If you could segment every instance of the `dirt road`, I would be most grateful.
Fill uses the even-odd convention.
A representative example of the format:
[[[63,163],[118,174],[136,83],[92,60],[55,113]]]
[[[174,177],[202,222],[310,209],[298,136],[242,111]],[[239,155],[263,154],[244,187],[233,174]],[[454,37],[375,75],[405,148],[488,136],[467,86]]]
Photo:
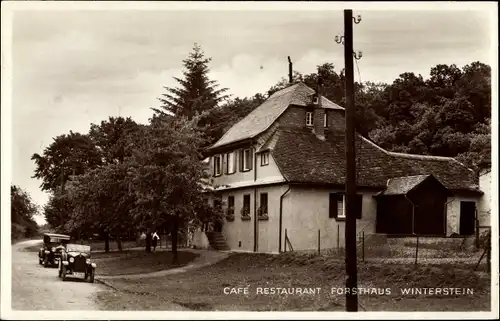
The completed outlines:
[[[25,251],[24,248],[31,246],[42,242],[37,240],[30,240],[13,245],[12,252],[12,310],[99,310],[99,306],[96,304],[94,299],[98,292],[108,292],[112,291],[106,286],[96,283],[90,283],[72,279],[63,282],[58,276],[57,268],[46,268],[38,264],[37,253]]]

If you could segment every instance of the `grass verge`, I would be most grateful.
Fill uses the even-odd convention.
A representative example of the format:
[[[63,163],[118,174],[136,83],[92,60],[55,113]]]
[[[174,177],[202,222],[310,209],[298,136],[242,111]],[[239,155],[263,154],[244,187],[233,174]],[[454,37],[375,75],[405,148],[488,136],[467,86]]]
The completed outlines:
[[[292,253],[279,255],[251,254],[234,254],[214,265],[185,273],[160,277],[137,279],[133,280],[124,278],[108,280],[112,286],[128,294],[135,294],[142,298],[145,305],[156,301],[154,310],[167,310],[171,303],[193,310],[238,311],[343,311],[345,304],[345,293],[333,289],[343,289],[345,284],[344,260],[312,255],[297,255]],[[360,310],[375,311],[490,311],[490,279],[486,273],[467,270],[458,264],[432,265],[377,264],[367,262],[359,264],[358,277],[358,287],[379,289],[385,291],[383,295],[370,293],[359,295]],[[469,288],[473,290],[473,294],[461,295],[419,295],[403,294],[400,290],[406,288]],[[312,294],[293,295],[277,294],[265,294],[264,290],[258,293],[258,288],[288,288],[321,288]],[[224,288],[248,289],[246,294],[224,294]]]
[[[184,266],[195,259],[199,255],[195,253],[180,251],[178,253],[178,258],[179,264],[177,265],[172,264],[173,254],[169,251],[162,251],[147,253],[144,251],[125,251],[123,252],[97,253],[92,254],[92,259],[97,265],[96,274],[105,276],[112,275],[123,275],[145,273],[155,272],[156,271]]]

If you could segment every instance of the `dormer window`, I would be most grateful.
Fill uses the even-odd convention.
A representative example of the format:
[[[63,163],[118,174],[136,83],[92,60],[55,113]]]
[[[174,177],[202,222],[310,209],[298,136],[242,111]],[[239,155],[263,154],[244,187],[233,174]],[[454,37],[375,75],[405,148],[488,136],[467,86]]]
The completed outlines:
[[[266,151],[262,153],[261,154],[261,166],[265,166],[269,164],[269,153],[270,152]]]
[[[314,95],[313,98],[313,104],[315,105],[319,104],[319,100],[317,95]]]
[[[313,113],[311,112],[306,112],[306,126],[312,126],[313,124]]]

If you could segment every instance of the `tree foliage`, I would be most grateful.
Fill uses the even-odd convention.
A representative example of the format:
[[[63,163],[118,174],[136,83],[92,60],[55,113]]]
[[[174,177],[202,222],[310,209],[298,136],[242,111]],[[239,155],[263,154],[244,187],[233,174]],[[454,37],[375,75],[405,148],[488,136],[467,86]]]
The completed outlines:
[[[229,97],[225,94],[228,88],[220,88],[216,81],[209,79],[208,74],[210,70],[209,65],[211,58],[206,57],[201,47],[196,42],[192,51],[187,58],[183,60],[183,78],[174,77],[174,80],[181,86],[172,88],[168,87],[164,87],[166,91],[159,99],[161,103],[161,109],[153,109],[157,115],[165,113],[180,117],[185,117],[189,120],[198,115],[199,116],[197,125],[205,129],[204,134],[208,137],[207,144],[213,143],[215,137],[221,135],[221,129],[219,119],[224,115],[219,108],[220,103]]]
[[[42,179],[41,189],[45,191],[54,192],[61,189],[61,186],[68,180],[70,175],[80,175],[84,173],[88,170],[96,167],[102,164],[101,156],[90,136],[70,131],[68,135],[64,134],[54,138],[52,144],[45,149],[42,155],[35,153],[31,159],[35,161],[36,167],[33,178]]]
[[[68,193],[62,193],[58,192],[51,195],[48,201],[45,205],[43,210],[45,219],[50,226],[57,232],[65,233],[74,231],[67,231],[64,225],[69,219],[72,213],[74,206],[69,198]]]
[[[458,157],[465,163],[475,169],[484,166],[489,166],[490,150],[489,118],[491,114],[491,72],[490,67],[479,62],[475,62],[460,69],[454,65],[437,65],[430,70],[430,78],[426,80],[411,73],[404,73],[391,84],[384,89],[372,94],[382,98],[381,103],[373,108],[379,118],[377,126],[369,132],[369,136],[377,143],[386,148],[411,153],[454,157]]]
[[[491,78],[491,67],[479,62],[474,62],[461,68],[454,65],[439,64],[431,68],[428,80],[412,72],[404,72],[390,84],[367,82],[355,84],[356,130],[362,135],[372,140],[387,150],[417,154],[456,157],[475,170],[491,165],[490,158]],[[298,72],[293,73],[293,83],[300,81],[316,90],[320,76],[322,80],[324,97],[342,106],[345,106],[345,80],[344,71],[336,72],[334,64],[326,63],[318,66],[317,72],[305,75]],[[221,118],[226,130],[262,103],[255,95],[253,99],[242,100],[238,98],[227,103],[224,110],[233,117]],[[290,85],[287,79],[283,78],[268,90],[268,96]]]
[[[137,232],[136,225],[132,215],[135,201],[134,194],[131,192],[127,183],[127,165],[121,163],[117,164],[110,164],[90,171],[75,178],[68,187],[68,196],[74,207],[64,225],[66,231],[76,231],[81,234],[87,234],[91,232],[98,233],[104,236],[106,243],[106,250],[109,251],[108,235],[113,235],[116,239],[118,243],[119,249],[121,249],[121,237],[126,234]]]
[[[181,116],[167,119],[156,118],[152,120],[150,126],[143,128],[142,132],[135,138],[132,158],[128,158],[128,181],[136,199],[135,220],[140,227],[151,230],[168,224],[172,229],[172,249],[174,253],[174,260],[177,260],[177,250],[176,246],[177,234],[180,225],[193,219],[200,208],[208,206],[203,196],[201,183],[205,165],[201,162],[200,147],[204,143],[204,139],[196,124],[198,120],[196,117],[189,121]]]
[[[263,103],[268,96],[290,85],[284,78],[263,94],[227,100],[226,89],[218,89],[217,83],[208,77],[210,58],[206,58],[197,44],[183,63],[185,69],[183,78],[174,78],[180,85],[176,88],[165,88],[167,92],[160,99],[162,107],[156,110],[148,125],[139,125],[130,118],[111,117],[99,124],[91,124],[88,134],[72,133],[56,137],[51,145],[45,149],[42,155],[34,154],[32,158],[36,163],[35,177],[42,180],[42,189],[53,193],[43,209],[47,222],[58,231],[78,235],[94,233],[121,235],[141,230],[170,229],[172,234],[172,249],[176,261],[178,232],[192,226],[203,225],[210,221],[223,220],[223,208],[208,206],[202,183],[207,178],[206,163],[202,162],[200,152],[218,139],[233,125]],[[390,84],[368,82],[355,84],[356,131],[388,150],[401,152],[454,157],[476,171],[491,164],[491,68],[478,61],[462,67],[441,64],[431,68],[428,80],[411,72],[404,72]],[[323,84],[323,94],[330,100],[340,105],[345,105],[345,76],[343,70],[337,71],[330,62],[318,66],[317,72],[304,75],[295,71],[292,82],[300,81],[315,89],[320,77]],[[17,223],[22,218],[28,220],[32,211],[29,198],[13,186],[13,211]],[[66,189],[61,188],[67,182]]]
[[[130,135],[132,135],[138,130],[139,125],[129,117],[128,118],[118,117],[109,117],[108,121],[103,121],[99,124],[91,124],[90,130],[88,135],[94,143],[102,159],[104,164],[116,164],[123,163],[125,158],[131,155],[131,151],[127,146]]]
[[[30,237],[35,235],[38,229],[37,224],[34,219],[34,215],[38,214],[38,207],[32,200],[29,194],[18,186],[14,185],[11,185],[11,225],[12,239],[17,239],[23,237]]]

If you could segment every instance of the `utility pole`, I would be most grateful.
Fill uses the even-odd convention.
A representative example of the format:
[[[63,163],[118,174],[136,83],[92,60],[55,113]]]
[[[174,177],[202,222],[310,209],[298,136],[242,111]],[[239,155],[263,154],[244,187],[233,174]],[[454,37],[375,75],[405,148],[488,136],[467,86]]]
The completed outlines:
[[[346,181],[345,198],[346,202],[345,207],[346,212],[345,235],[345,259],[347,279],[346,280],[346,288],[350,289],[346,293],[346,311],[353,312],[358,311],[358,301],[357,290],[354,294],[352,290],[357,288],[357,265],[356,232],[356,214],[355,210],[356,194],[356,168],[355,145],[355,115],[354,92],[354,79],[353,56],[358,59],[353,50],[353,19],[356,24],[361,21],[361,17],[353,18],[352,9],[344,10],[344,37],[336,37],[336,43],[344,43],[345,71],[346,103],[345,110],[345,139],[346,161]],[[358,57],[361,58],[361,53]]]

